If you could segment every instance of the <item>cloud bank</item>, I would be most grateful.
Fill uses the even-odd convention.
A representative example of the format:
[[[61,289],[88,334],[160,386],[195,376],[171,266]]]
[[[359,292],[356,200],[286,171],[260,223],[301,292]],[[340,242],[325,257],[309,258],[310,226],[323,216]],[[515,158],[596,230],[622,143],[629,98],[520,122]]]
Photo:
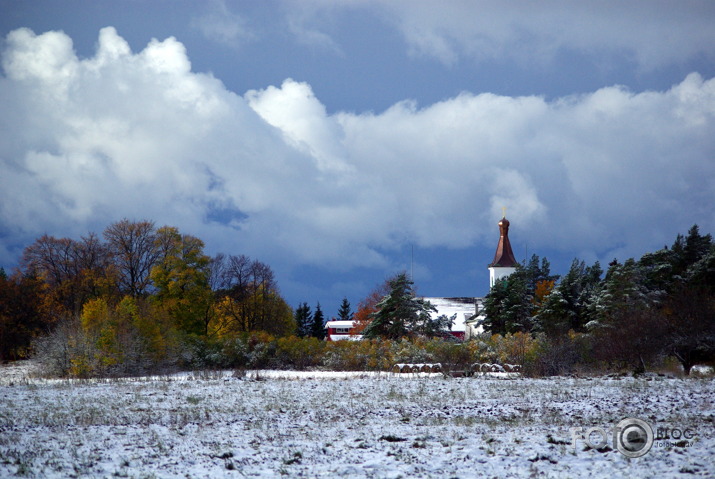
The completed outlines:
[[[424,247],[464,248],[473,245],[491,245],[502,205],[532,247],[550,248],[590,258],[619,254],[639,255],[645,247],[660,247],[696,221],[706,232],[715,230],[715,81],[693,73],[667,91],[632,92],[617,86],[551,101],[536,96],[510,97],[468,92],[428,106],[403,101],[382,112],[329,114],[308,83],[287,79],[282,84],[237,95],[210,74],[194,73],[184,46],[174,38],[151,42],[136,54],[112,27],[101,29],[95,56],[79,59],[73,51],[71,38],[59,31],[37,35],[25,28],[9,33],[2,57],[3,75],[0,79],[0,225],[0,261],[13,265],[20,248],[42,233],[76,236],[125,217],[175,225],[206,240],[211,249],[252,255],[271,264],[340,267],[385,267],[389,262],[387,253],[409,243]]]
[[[463,61],[501,60],[506,58],[534,66],[550,64],[553,59],[568,52],[597,53],[626,61],[647,72],[700,55],[713,59],[715,54],[710,46],[715,42],[715,30],[711,27],[715,6],[709,1],[693,1],[686,4],[661,0],[649,0],[590,2],[547,1],[538,3],[526,0],[510,2],[490,1],[453,1],[437,5],[428,1],[399,0],[391,2],[375,2],[384,10],[386,19],[398,28],[414,55],[432,57],[448,65]]]

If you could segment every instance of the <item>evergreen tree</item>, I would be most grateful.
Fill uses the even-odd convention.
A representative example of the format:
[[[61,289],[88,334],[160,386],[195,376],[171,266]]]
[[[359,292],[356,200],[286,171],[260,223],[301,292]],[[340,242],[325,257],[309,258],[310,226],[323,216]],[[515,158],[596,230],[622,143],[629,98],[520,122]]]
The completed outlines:
[[[323,340],[326,336],[324,315],[321,309],[320,303],[318,303],[315,312],[313,316],[313,320],[310,335],[321,340]]]
[[[687,285],[691,288],[701,288],[708,292],[711,296],[715,296],[715,243],[711,245],[708,253],[704,255],[688,269],[685,279]]]
[[[646,276],[643,269],[635,260],[629,259],[622,264],[615,263],[611,265],[601,286],[594,294],[590,308],[593,319],[585,325],[595,340],[595,349],[597,356],[609,362],[618,361],[631,365],[636,372],[644,372],[647,362],[662,352],[666,338],[665,321],[658,309],[664,298],[664,292],[659,290],[649,290],[646,286]]]
[[[588,320],[588,311],[592,295],[600,283],[602,272],[599,262],[590,267],[585,265],[585,262],[574,259],[568,272],[550,294],[546,298],[535,319],[539,330],[544,332],[553,337],[564,334],[571,330],[585,332],[585,325]]]
[[[533,291],[529,291],[530,277],[530,272],[523,267],[519,267],[514,273],[496,282],[485,298],[484,305],[484,311],[486,318],[482,324],[485,330],[493,334],[512,334],[516,332],[530,332],[532,328],[532,309]]]
[[[313,325],[313,316],[310,308],[306,302],[303,302],[295,311],[295,321],[297,330],[296,332],[299,337],[303,337],[310,336],[312,331]]]
[[[558,279],[558,275],[551,275],[550,270],[550,263],[545,257],[541,259],[538,255],[533,254],[528,264],[524,265],[524,278],[526,281],[526,285],[529,291],[533,294],[540,282],[549,281],[554,281]]]
[[[690,229],[685,239],[685,242],[683,254],[687,269],[696,263],[709,252],[712,242],[712,236],[709,234],[700,236],[698,224],[694,224]]]
[[[546,300],[558,276],[551,274],[549,261],[534,254],[526,264],[518,266],[515,272],[495,284],[485,298],[484,311],[486,318],[482,324],[485,330],[494,334],[503,334],[521,332],[530,332],[534,327],[535,315],[541,306],[542,302]]]
[[[684,276],[689,268],[697,262],[708,253],[712,244],[712,236],[708,234],[704,236],[700,234],[698,225],[696,224],[690,228],[686,237],[679,234],[675,242],[671,248],[672,254],[671,262],[674,274],[680,276]]]
[[[594,301],[591,308],[595,316],[593,320],[586,325],[590,329],[605,327],[615,327],[620,319],[627,318],[628,313],[637,310],[647,310],[656,305],[663,292],[649,290],[645,284],[645,275],[643,270],[635,260],[629,259],[622,264],[615,263],[610,266],[601,288],[595,294]]]
[[[692,367],[697,364],[705,362],[712,362],[715,358],[715,297],[710,289],[701,287],[684,287],[671,294],[663,310],[667,323],[667,335],[666,352],[673,355],[682,365],[685,374],[689,375]]]
[[[638,263],[644,274],[644,285],[651,290],[668,290],[676,282],[680,281],[682,272],[680,271],[683,255],[677,253],[672,249],[666,247],[653,253],[647,253],[642,256]]]
[[[351,310],[351,306],[346,296],[342,301],[340,308],[338,312],[337,321],[353,321],[353,314]]]
[[[436,325],[432,323],[430,312],[436,312],[436,308],[427,301],[416,298],[413,288],[413,282],[407,278],[406,273],[400,273],[389,281],[390,292],[376,305],[377,311],[371,315],[373,319],[366,327],[363,334],[367,338],[383,337],[391,339],[399,339],[411,333],[421,333],[432,329]]]
[[[715,244],[711,243],[708,252],[688,268],[681,283],[676,282],[672,285],[668,299],[663,310],[668,326],[668,335],[667,352],[678,358],[687,376],[693,366],[700,363],[713,361],[715,357]]]

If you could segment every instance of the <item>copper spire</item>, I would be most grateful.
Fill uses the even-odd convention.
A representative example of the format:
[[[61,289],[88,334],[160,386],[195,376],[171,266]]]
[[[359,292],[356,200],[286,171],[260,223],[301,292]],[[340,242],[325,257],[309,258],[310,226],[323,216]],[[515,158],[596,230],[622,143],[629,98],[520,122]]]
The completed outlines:
[[[493,262],[488,267],[515,267],[519,264],[514,257],[508,236],[509,222],[504,216],[498,223],[500,231],[500,237]]]

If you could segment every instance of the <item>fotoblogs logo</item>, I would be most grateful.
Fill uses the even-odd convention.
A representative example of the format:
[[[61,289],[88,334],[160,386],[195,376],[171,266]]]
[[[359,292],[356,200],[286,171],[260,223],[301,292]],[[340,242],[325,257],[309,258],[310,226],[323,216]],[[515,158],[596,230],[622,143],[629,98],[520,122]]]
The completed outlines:
[[[643,456],[649,452],[653,445],[654,439],[654,435],[652,427],[646,422],[640,419],[634,418],[626,418],[619,422],[615,427],[611,429],[613,448],[629,458],[637,458]],[[577,440],[583,440],[588,447],[598,450],[607,446],[609,436],[608,431],[600,427],[593,427],[584,431],[582,427],[570,428],[572,439],[572,445],[575,451]]]

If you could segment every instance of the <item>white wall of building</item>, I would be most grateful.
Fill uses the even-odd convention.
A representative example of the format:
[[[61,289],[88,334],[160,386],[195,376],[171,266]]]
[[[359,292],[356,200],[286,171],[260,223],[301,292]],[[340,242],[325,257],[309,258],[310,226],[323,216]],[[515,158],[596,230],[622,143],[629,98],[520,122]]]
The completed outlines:
[[[490,275],[490,290],[494,286],[497,281],[502,279],[510,275],[516,271],[516,267],[489,267]]]

